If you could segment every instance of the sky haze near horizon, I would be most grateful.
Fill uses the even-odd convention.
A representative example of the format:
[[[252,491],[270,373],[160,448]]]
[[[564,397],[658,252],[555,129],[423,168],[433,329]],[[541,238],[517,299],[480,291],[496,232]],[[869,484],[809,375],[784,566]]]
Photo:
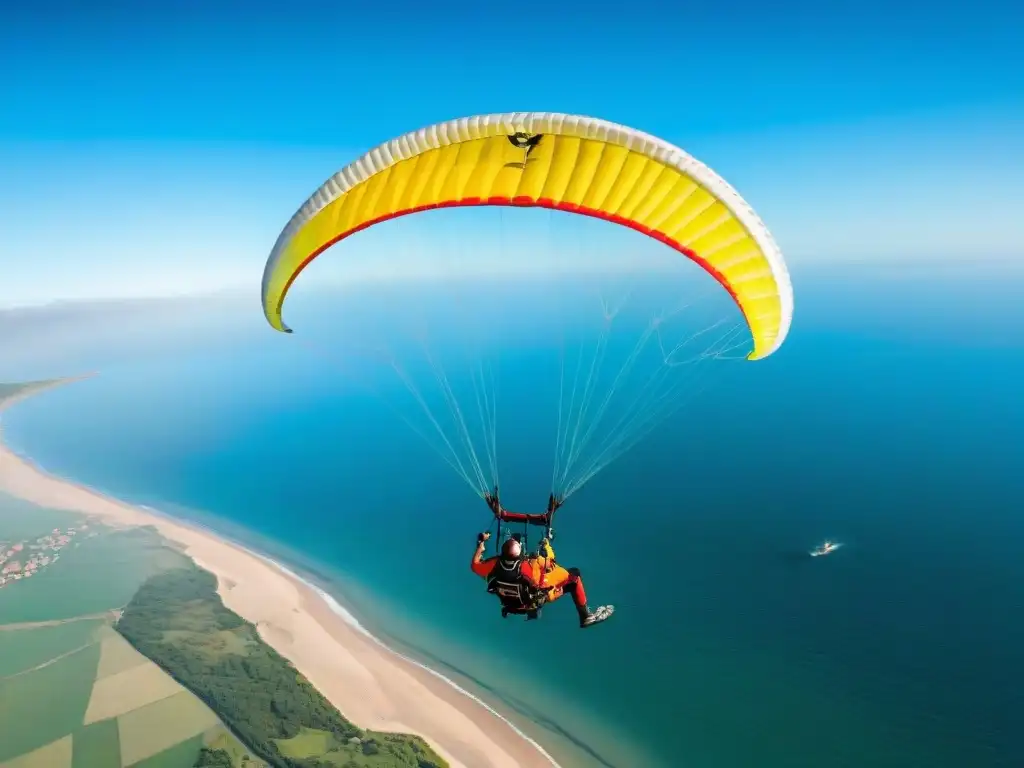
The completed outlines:
[[[667,3],[648,4],[642,27],[616,17],[599,1],[582,17],[554,9],[537,18],[457,3],[440,8],[401,3],[390,8],[387,25],[376,10],[313,3],[296,13],[270,3],[153,3],[143,11],[107,4],[86,11],[61,2],[41,10],[19,5],[0,32],[0,69],[16,74],[0,83],[0,198],[7,224],[0,234],[0,308],[55,300],[187,294],[258,286],[269,249],[292,213],[321,182],[364,151],[405,131],[457,116],[507,110],[546,109],[595,115],[660,135],[713,167],[748,200],[770,228],[795,276],[841,263],[877,267],[967,263],[997,275],[1021,268],[1024,252],[1024,54],[1015,42],[1024,31],[1024,12],[1010,3],[989,1],[945,9],[910,1],[891,11],[882,2],[827,8],[805,3],[690,9]],[[444,217],[424,215],[363,232],[321,261],[346,248],[360,260],[392,261],[377,277],[425,264],[440,273],[464,268],[447,257],[451,235]],[[467,225],[457,235],[480,253],[498,257],[493,227]],[[583,247],[599,250],[612,225],[581,225]],[[532,254],[548,248],[532,230],[522,236]],[[416,253],[400,255],[414,239]]]

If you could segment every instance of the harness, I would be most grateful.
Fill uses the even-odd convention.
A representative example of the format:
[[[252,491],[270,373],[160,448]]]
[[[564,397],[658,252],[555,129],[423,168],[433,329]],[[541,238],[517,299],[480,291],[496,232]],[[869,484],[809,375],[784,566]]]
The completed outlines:
[[[538,619],[540,611],[547,599],[548,590],[535,588],[522,573],[523,559],[512,560],[501,558],[496,562],[487,582],[487,591],[498,596],[502,606],[502,617],[506,618],[509,614],[526,615],[528,619]]]
[[[530,620],[539,618],[540,610],[548,599],[549,589],[535,587],[521,572],[525,558],[511,559],[499,556],[487,580],[487,591],[498,596],[502,606],[502,617],[506,618],[509,614],[524,615]],[[554,560],[547,543],[554,535],[551,524],[555,513],[564,501],[553,493],[549,495],[547,509],[544,514],[530,515],[512,514],[501,505],[497,485],[492,492],[485,493],[484,498],[495,517],[495,550],[500,553],[502,523],[511,520],[523,521],[523,533],[510,535],[521,543],[523,554],[529,550],[529,529],[531,525],[544,526],[545,534],[538,555]],[[527,154],[536,141],[526,143]],[[509,138],[518,146],[514,137]]]

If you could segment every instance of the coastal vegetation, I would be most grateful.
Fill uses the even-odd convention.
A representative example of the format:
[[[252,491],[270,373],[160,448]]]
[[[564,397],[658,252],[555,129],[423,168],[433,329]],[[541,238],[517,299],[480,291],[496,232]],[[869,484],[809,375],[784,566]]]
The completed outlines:
[[[117,624],[118,631],[140,651],[208,705],[253,752],[272,766],[287,768],[439,768],[448,764],[419,737],[363,730],[344,718],[308,680],[259,637],[255,627],[225,607],[216,591],[216,578],[191,563],[154,575],[143,584],[126,607]],[[223,748],[206,748],[197,755],[195,766],[239,766],[239,762]]]

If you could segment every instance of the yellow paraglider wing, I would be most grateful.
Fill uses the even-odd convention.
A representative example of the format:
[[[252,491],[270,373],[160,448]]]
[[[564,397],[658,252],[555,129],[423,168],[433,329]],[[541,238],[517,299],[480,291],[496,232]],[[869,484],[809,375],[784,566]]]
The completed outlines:
[[[589,215],[633,228],[669,245],[699,264],[728,290],[744,315],[753,339],[752,361],[776,352],[789,330],[794,305],[787,267],[769,232],[750,207],[723,179],[681,150],[648,134],[595,118],[551,113],[509,113],[456,119],[401,136],[368,152],[324,183],[296,213],[281,234],[267,262],[263,279],[263,309],[272,328],[289,332],[282,319],[282,305],[290,287],[302,269],[327,248],[350,235],[388,219],[435,208],[482,205],[537,206]]]

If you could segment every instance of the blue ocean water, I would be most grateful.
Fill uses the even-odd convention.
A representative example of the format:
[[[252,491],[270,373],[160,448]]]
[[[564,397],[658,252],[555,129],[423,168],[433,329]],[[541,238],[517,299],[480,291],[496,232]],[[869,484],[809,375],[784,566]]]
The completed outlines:
[[[561,512],[556,543],[560,561],[581,567],[593,602],[612,602],[619,610],[608,624],[580,633],[569,605],[551,605],[539,623],[504,620],[467,567],[475,535],[489,524],[486,508],[411,431],[339,369],[287,339],[254,328],[162,355],[122,356],[105,349],[101,375],[27,402],[4,416],[6,439],[47,468],[133,500],[189,515],[287,551],[329,581],[373,628],[488,692],[525,720],[565,765],[719,767],[757,766],[987,768],[1024,765],[1024,752],[1015,730],[1024,719],[1024,592],[1021,451],[1024,316],[1014,300],[1021,283],[860,279],[826,274],[802,285],[793,333],[778,356],[720,378],[711,394],[673,417],[571,498]],[[511,509],[542,505],[550,488],[551,460],[551,409],[538,407],[534,378],[549,380],[527,328],[503,355],[499,461]],[[829,558],[809,558],[806,551],[828,536],[847,545]]]

